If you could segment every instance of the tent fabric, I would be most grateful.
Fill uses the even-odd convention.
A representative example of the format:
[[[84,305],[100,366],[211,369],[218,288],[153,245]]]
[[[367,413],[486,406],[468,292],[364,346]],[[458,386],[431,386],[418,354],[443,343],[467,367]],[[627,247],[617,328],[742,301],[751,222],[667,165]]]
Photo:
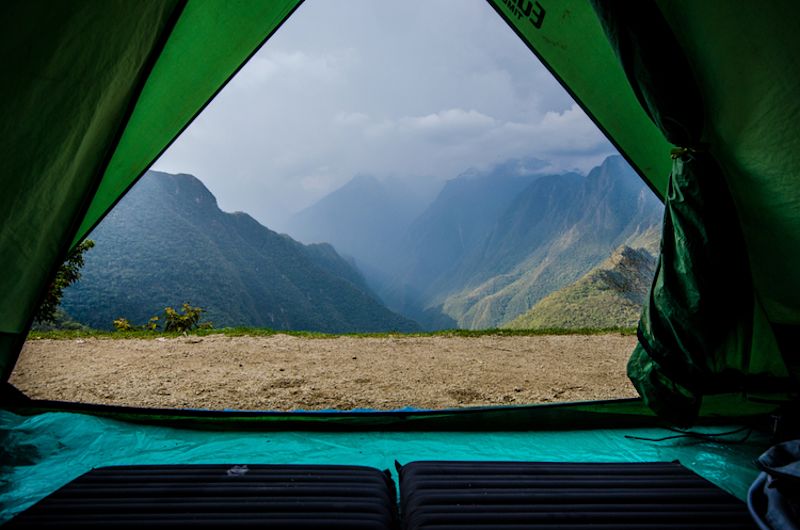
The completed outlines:
[[[83,238],[236,71],[301,2],[297,0],[208,2],[201,0],[156,0],[145,3],[120,1],[96,2],[85,0],[53,4],[42,0],[4,3],[2,7],[0,47],[8,81],[0,90],[0,121],[3,127],[2,159],[7,161],[3,171],[0,198],[0,293],[0,377],[8,380],[39,299],[70,247]]]
[[[360,465],[383,469],[392,469],[394,461],[435,460],[445,457],[451,460],[629,462],[666,461],[679,460],[682,464],[740,499],[745,499],[748,488],[758,473],[751,463],[770,443],[766,436],[756,432],[743,442],[745,430],[731,436],[701,439],[684,437],[660,441],[633,439],[629,435],[655,439],[676,435],[673,431],[657,428],[600,429],[566,431],[516,432],[495,430],[486,432],[443,431],[393,432],[378,428],[364,431],[314,432],[283,429],[274,432],[248,431],[226,428],[214,430],[186,429],[138,424],[73,413],[46,413],[27,417],[0,410],[0,438],[6,451],[1,462],[3,486],[0,490],[0,523],[93,468],[112,465],[221,464],[233,462],[253,464],[323,464]],[[730,432],[740,427],[735,425],[697,428],[704,433]]]
[[[660,254],[652,287],[639,324],[639,341],[628,364],[628,374],[638,391],[649,405],[661,415],[681,424],[689,423],[697,416],[704,393],[743,391],[773,386],[776,382],[764,374],[749,374],[748,360],[753,356],[750,329],[753,319],[753,303],[746,257],[741,253],[741,234],[719,222],[733,211],[718,165],[707,155],[686,153],[676,157],[666,201]]]
[[[800,19],[797,15],[798,4],[790,0],[778,0],[762,4],[752,3],[733,4],[722,0],[697,2],[689,0],[657,1],[658,5],[685,53],[704,103],[706,129],[703,138],[723,170],[732,195],[745,240],[756,296],[770,322],[797,326],[800,322],[800,275],[797,271],[800,260],[800,187],[796,184],[800,173],[800,135],[798,129],[800,114],[800,56],[797,52]]]
[[[649,0],[624,7],[606,0],[593,0],[592,4],[638,102],[649,118],[671,144],[682,147],[699,147],[704,125],[703,103],[686,59],[679,45],[655,3]]]
[[[663,2],[659,0],[658,5],[685,53],[704,102],[705,124],[704,139],[710,152],[721,166],[732,197],[744,239],[744,250],[748,258],[756,304],[753,327],[753,363],[765,361],[776,367],[767,369],[775,373],[780,355],[798,358],[798,345],[790,338],[800,336],[800,195],[797,179],[800,174],[800,136],[797,129],[800,116],[800,58],[796,52],[800,25],[797,2],[780,0],[762,5],[747,4],[733,6],[723,1],[693,2],[689,1]],[[796,390],[798,373],[795,367],[792,374]]]
[[[760,379],[762,384],[775,384],[767,380],[786,373],[761,372],[764,363],[752,358],[777,353],[752,344],[754,301],[750,268],[736,208],[728,188],[723,171],[704,143],[705,118],[703,98],[681,47],[655,3],[639,2],[632,5],[596,0],[594,6],[640,103],[668,140],[682,148],[673,151],[673,168],[665,201],[665,212],[659,260],[653,284],[639,324],[639,342],[628,365],[629,376],[646,402],[660,414],[679,423],[689,423],[695,418],[704,393],[754,389],[753,379]]]
[[[179,0],[157,0],[144,4],[84,1],[55,3],[42,0],[3,3],[0,19],[0,52],[6,75],[0,93],[0,119],[3,141],[0,145],[0,157],[4,162],[0,200],[0,294],[0,368],[4,381],[8,377],[25,332],[45,288],[68,251],[71,240],[128,119],[133,105],[184,5]]]

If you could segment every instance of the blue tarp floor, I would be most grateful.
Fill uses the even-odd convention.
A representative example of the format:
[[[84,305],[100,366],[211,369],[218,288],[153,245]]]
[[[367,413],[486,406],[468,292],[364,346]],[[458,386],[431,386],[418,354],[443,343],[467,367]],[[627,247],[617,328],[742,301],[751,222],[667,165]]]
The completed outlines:
[[[619,462],[678,461],[743,500],[757,472],[753,462],[770,444],[765,436],[754,432],[745,443],[727,444],[684,438],[658,442],[630,439],[626,435],[653,438],[675,435],[673,431],[652,428],[519,432],[256,432],[187,430],[127,423],[84,414],[53,412],[32,416],[21,416],[0,410],[0,482],[0,523],[92,468],[110,465],[202,463],[246,464],[271,463],[294,464],[354,464],[394,470],[394,460],[405,463],[417,460],[453,460]],[[737,428],[733,426],[696,429],[701,432],[716,433]]]

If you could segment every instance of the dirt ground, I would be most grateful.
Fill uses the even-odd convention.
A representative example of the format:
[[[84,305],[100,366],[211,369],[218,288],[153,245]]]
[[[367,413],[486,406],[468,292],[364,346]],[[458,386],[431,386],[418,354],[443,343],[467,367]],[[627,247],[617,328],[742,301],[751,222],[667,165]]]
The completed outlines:
[[[124,339],[35,340],[27,342],[10,382],[33,398],[151,407],[280,410],[305,409],[390,409],[402,407],[431,408],[605,399],[636,396],[625,374],[625,364],[637,338],[618,334],[603,335],[363,338],[359,337],[305,338],[280,335],[265,337],[192,336],[170,339]]]

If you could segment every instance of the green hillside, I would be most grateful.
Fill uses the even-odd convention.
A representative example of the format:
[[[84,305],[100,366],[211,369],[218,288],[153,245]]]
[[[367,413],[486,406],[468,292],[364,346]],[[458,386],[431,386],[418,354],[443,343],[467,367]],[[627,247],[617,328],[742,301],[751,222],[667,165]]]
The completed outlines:
[[[541,300],[530,310],[502,327],[510,329],[544,329],[558,327],[575,329],[586,328],[610,328],[617,327],[628,328],[636,326],[654,274],[656,259],[646,250],[622,246],[614,252],[612,256],[574,283],[548,295]]]
[[[75,319],[96,328],[108,329],[115,318],[123,316],[135,323],[142,322],[168,305],[177,306],[186,301],[207,309],[207,318],[217,326],[253,326],[284,330],[303,330],[329,332],[415,331],[419,327],[415,323],[388,310],[369,289],[360,273],[328,244],[305,245],[268,229],[243,212],[227,213],[220,210],[214,197],[196,177],[149,171],[90,236],[96,243],[95,249],[88,253],[82,279],[66,291],[62,306]]]
[[[643,246],[657,233],[662,214],[661,204],[620,156],[608,158],[585,177],[574,174],[555,175],[538,178],[522,191],[498,219],[486,240],[439,281],[439,294],[433,303],[442,303],[444,312],[457,321],[460,327],[475,329],[496,327],[527,311],[547,295],[572,283],[601,263],[621,244]]]

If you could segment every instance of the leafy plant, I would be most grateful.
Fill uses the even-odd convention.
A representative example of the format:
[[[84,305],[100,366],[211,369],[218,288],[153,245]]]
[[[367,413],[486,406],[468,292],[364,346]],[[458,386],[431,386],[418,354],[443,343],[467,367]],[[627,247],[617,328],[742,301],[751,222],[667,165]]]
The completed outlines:
[[[56,323],[56,312],[59,307],[65,289],[81,278],[81,268],[85,265],[84,255],[87,251],[95,246],[94,240],[86,239],[70,251],[65,262],[61,265],[48,289],[47,293],[42,303],[34,316],[34,321],[40,323]]]
[[[133,331],[137,328],[131,324],[127,319],[121,317],[113,321],[113,325],[116,331]]]
[[[198,325],[201,315],[205,310],[199,307],[193,307],[187,302],[182,305],[182,314],[171,307],[166,307],[164,311],[165,320],[164,331],[170,332],[171,331],[183,332],[195,329]]]
[[[148,321],[142,328],[146,331],[157,331],[158,329],[160,317],[158,315],[154,315],[156,316],[151,317]]]
[[[214,328],[211,322],[200,323],[199,321],[205,309],[193,306],[187,301],[179,311],[171,307],[166,307],[163,314],[164,318],[164,326],[163,331],[168,332],[177,332],[181,333],[197,329],[202,329],[206,330]],[[150,318],[147,323],[141,326],[135,326],[130,323],[128,319],[120,317],[112,322],[116,331],[150,331],[154,332],[158,331],[161,317],[157,315]]]

